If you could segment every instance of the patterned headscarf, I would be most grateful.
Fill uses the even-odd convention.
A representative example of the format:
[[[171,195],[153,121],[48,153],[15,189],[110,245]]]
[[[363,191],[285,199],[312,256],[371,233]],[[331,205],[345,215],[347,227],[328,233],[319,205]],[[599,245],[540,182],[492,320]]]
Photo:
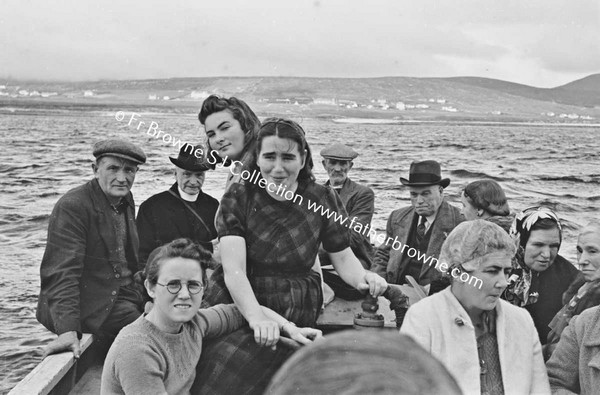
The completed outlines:
[[[524,262],[525,247],[530,236],[531,230],[538,221],[542,219],[549,219],[556,223],[559,230],[559,240],[562,241],[562,227],[559,218],[551,209],[541,206],[528,208],[517,214],[510,229],[510,233],[517,245],[517,251],[513,263],[513,268],[512,273],[509,279],[509,284],[504,294],[506,300],[518,306],[524,306],[538,302],[539,293],[531,289],[532,281],[532,271]]]

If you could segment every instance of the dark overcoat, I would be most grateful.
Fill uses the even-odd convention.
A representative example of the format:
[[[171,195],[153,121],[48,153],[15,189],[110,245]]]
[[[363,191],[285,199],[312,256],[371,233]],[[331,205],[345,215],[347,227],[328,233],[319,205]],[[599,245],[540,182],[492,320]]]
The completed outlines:
[[[374,211],[374,192],[369,188],[359,184],[347,178],[342,188],[338,190],[339,195],[348,214],[348,220],[347,225],[355,217],[354,224],[359,223],[362,225],[361,229],[366,229],[366,227],[370,227]],[[350,242],[351,248],[355,255],[360,261],[364,268],[368,269],[372,266],[373,249],[368,236],[368,232],[358,232],[350,227]],[[328,181],[325,185],[330,185]]]
[[[211,252],[213,251],[211,240],[217,238],[217,233],[214,222],[219,203],[216,199],[201,191],[196,201],[186,203],[203,219],[203,224],[186,206],[179,196],[177,182],[169,189],[178,196],[172,195],[168,190],[152,196],[141,204],[136,221],[140,242],[140,261],[145,263],[150,253],[156,248],[178,238],[188,238],[198,243]]]
[[[41,278],[41,287],[36,316],[39,322],[56,334],[72,331],[96,333],[109,314],[117,298],[122,280],[116,237],[110,217],[110,205],[97,180],[93,179],[82,186],[70,190],[56,203],[49,220],[47,244],[40,268]],[[131,192],[126,197],[127,240],[126,253],[129,258],[128,268],[134,273],[139,270],[137,252],[140,245],[135,224],[134,202]]]
[[[411,247],[417,247],[407,245],[411,231],[416,231],[413,225],[416,213],[411,205],[392,212],[388,220],[386,230],[386,238],[397,239],[405,248],[393,248],[393,243],[384,243],[377,249],[371,270],[385,278],[389,283],[396,283],[405,271],[410,259],[405,252]],[[445,198],[441,204],[435,219],[429,230],[431,235],[426,254],[427,258],[438,258],[443,243],[450,232],[460,223],[464,221],[459,209],[447,203]],[[442,273],[435,269],[435,265],[423,264],[419,278],[415,280],[422,285],[428,284],[432,281],[442,277]]]

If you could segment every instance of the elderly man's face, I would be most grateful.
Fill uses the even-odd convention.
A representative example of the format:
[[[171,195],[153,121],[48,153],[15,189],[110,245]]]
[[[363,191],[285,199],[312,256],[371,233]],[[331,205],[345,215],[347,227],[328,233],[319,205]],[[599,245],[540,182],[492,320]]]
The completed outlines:
[[[195,195],[199,193],[204,182],[205,178],[205,171],[193,171],[177,168],[175,170],[176,179],[179,187],[186,193],[191,195]]]
[[[342,160],[326,158],[322,162],[323,165],[328,174],[331,186],[339,186],[343,185],[348,176],[348,171],[353,167],[353,162],[349,160]]]
[[[104,156],[96,163],[92,165],[95,176],[102,190],[106,195],[111,203],[115,204],[128,194],[134,182],[135,176],[138,169],[138,165],[131,161],[117,157],[108,156]]]
[[[419,187],[413,186],[409,187],[411,203],[418,215],[423,216],[431,216],[435,214],[442,203],[443,197],[443,188],[438,185],[434,185]]]
[[[484,311],[489,311],[495,308],[502,293],[508,285],[508,279],[511,269],[511,255],[504,252],[494,252],[481,258],[482,262],[475,270],[468,272],[469,277],[463,271],[462,278],[463,282],[457,272],[450,273],[453,278],[452,287],[452,291],[465,309],[470,315],[477,315]]]

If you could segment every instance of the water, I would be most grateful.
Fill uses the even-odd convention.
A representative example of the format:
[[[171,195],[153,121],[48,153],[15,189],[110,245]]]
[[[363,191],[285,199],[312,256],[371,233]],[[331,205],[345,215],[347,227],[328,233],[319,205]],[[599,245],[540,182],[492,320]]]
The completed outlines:
[[[373,227],[384,232],[387,218],[392,210],[409,204],[407,191],[399,183],[399,176],[407,177],[410,161],[435,158],[443,164],[442,176],[450,177],[452,182],[446,191],[450,203],[460,206],[458,193],[467,183],[480,178],[493,178],[503,185],[513,211],[532,205],[544,204],[556,210],[565,223],[565,236],[560,253],[574,262],[577,229],[593,217],[599,218],[600,184],[598,128],[553,126],[409,125],[374,125],[338,124],[328,120],[307,118],[300,120],[305,128],[315,157],[316,176],[322,183],[326,178],[318,153],[324,146],[337,141],[351,145],[360,153],[350,174],[351,178],[372,188],[376,196]],[[137,123],[127,126],[128,117],[120,122],[115,119],[117,109],[101,111],[42,110],[33,111],[0,109],[0,191],[0,381],[0,393],[5,393],[40,361],[42,347],[55,337],[36,322],[34,311],[39,291],[39,264],[44,251],[49,214],[58,198],[71,188],[82,184],[91,178],[91,145],[96,141],[107,138],[126,138],[142,146],[149,160],[138,173],[133,189],[136,206],[153,194],[168,188],[174,179],[168,155],[176,156],[177,150],[146,134],[147,126],[136,130]],[[138,120],[158,123],[160,129],[184,141],[195,143],[204,140],[195,113],[144,113],[140,108]],[[219,169],[207,175],[204,190],[219,199],[229,170]]]

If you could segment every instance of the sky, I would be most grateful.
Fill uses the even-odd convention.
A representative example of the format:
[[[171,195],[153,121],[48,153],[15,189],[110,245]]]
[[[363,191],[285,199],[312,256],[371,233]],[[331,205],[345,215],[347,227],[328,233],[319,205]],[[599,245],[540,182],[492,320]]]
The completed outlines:
[[[388,76],[429,77],[474,76],[500,79],[540,87],[555,87],[600,71],[600,0],[338,0],[168,1],[58,0],[52,1],[2,0],[0,6],[0,78],[78,81],[82,80],[225,76],[379,77]]]

